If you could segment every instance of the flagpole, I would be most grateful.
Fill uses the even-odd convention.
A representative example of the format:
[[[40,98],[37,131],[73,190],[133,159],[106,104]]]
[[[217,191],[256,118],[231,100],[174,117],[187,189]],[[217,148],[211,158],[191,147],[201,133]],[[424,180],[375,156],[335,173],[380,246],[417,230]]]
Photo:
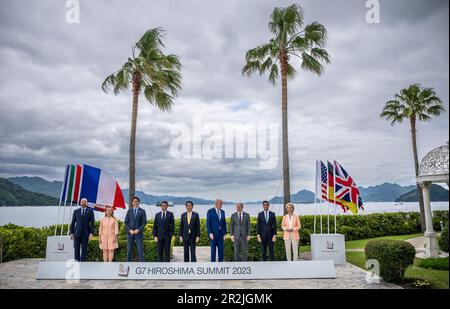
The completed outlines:
[[[61,226],[61,231],[60,236],[64,235],[63,234],[64,225],[65,213],[67,202],[67,198],[65,197],[63,212],[63,214]],[[69,184],[70,182],[69,178],[66,185],[66,196],[67,196]],[[71,166],[70,164],[70,168],[71,170]]]
[[[336,194],[334,194],[334,226],[335,234],[337,234],[337,225],[336,227],[337,222],[336,217],[337,217],[336,212]],[[334,193],[336,190],[335,191],[336,183],[336,161],[334,161],[334,167],[333,165],[334,173],[333,172]]]
[[[317,209],[316,211],[317,203],[317,193],[318,187],[317,189],[318,177],[318,162],[316,159],[316,174],[315,191],[314,208],[314,234],[316,234],[316,215]]]
[[[64,179],[62,183],[61,190],[60,198],[59,202],[57,218],[54,235],[55,236],[57,235],[57,231],[59,220],[61,204],[62,204],[62,200],[64,192],[64,186],[66,181],[68,168],[68,165],[66,165],[66,167]]]
[[[330,210],[329,204],[329,200],[328,198],[327,205],[327,234],[329,234],[330,224],[329,210]],[[327,188],[327,192],[329,192],[329,182],[330,180],[328,179],[329,177],[328,166],[329,168],[329,162],[327,159]],[[334,196],[334,191],[333,194]],[[334,184],[333,185],[334,187]]]

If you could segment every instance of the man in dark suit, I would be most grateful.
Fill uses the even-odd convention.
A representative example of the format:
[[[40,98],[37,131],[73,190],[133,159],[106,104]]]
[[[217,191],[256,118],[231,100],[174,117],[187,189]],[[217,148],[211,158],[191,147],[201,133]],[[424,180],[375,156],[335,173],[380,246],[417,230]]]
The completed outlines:
[[[74,242],[75,256],[75,260],[81,262],[86,261],[88,245],[88,243],[92,238],[94,233],[95,225],[95,219],[93,211],[87,207],[88,203],[87,199],[83,198],[80,200],[81,207],[73,212],[72,220],[70,226],[69,233],[71,238]],[[81,257],[80,254],[80,246],[81,248]]]
[[[175,226],[173,213],[167,210],[168,206],[169,206],[167,201],[163,201],[161,204],[161,211],[155,215],[153,230],[153,234],[154,238],[157,243],[158,247],[158,262],[170,262],[170,249],[172,237],[174,233]]]
[[[179,232],[180,241],[183,245],[184,249],[184,262],[196,262],[196,245],[200,239],[200,219],[198,213],[192,211],[194,206],[192,201],[188,201],[185,203],[187,212],[183,213],[181,216]]]
[[[263,204],[264,211],[260,212],[257,219],[257,236],[258,242],[260,242],[262,246],[262,260],[266,262],[267,256],[267,247],[269,247],[269,257],[270,261],[275,261],[274,252],[274,244],[276,240],[277,229],[277,225],[275,213],[270,211],[269,210],[270,205],[268,201],[264,201]]]
[[[140,262],[144,262],[144,256],[143,239],[144,235],[145,227],[147,223],[147,219],[145,210],[139,207],[140,202],[139,198],[135,196],[132,200],[132,207],[128,210],[124,221],[127,233],[127,242],[128,248],[127,259],[128,263],[133,261],[133,255],[134,243],[136,242],[137,251]]]
[[[227,229],[225,217],[225,212],[221,209],[223,204],[222,200],[218,199],[215,202],[215,207],[207,211],[207,229],[209,236],[210,240],[211,252],[211,262],[216,262],[216,248],[218,253],[218,261],[223,263],[224,257],[224,240],[227,233]]]

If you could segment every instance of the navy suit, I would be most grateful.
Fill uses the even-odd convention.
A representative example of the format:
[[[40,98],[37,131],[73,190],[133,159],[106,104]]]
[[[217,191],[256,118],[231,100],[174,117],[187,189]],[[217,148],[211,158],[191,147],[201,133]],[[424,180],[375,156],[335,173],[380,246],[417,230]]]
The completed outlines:
[[[158,262],[170,262],[170,248],[172,237],[174,233],[175,228],[174,217],[173,213],[167,210],[163,219],[162,211],[155,215],[153,230],[153,236],[159,238],[157,243],[158,247]]]
[[[73,212],[72,221],[69,230],[69,234],[74,236],[75,260],[82,262],[86,261],[88,245],[89,237],[90,234],[94,235],[95,223],[95,219],[93,211],[87,207],[86,207],[82,213],[82,208],[77,209]],[[81,257],[80,254],[80,246],[81,248]]]
[[[270,261],[275,261],[274,254],[274,243],[272,239],[277,233],[277,226],[275,213],[270,211],[269,212],[267,220],[266,221],[265,212],[263,211],[258,214],[257,223],[257,235],[261,236],[262,254],[262,261],[266,261],[267,257],[266,255],[267,251],[267,247],[269,247],[269,255]]]
[[[196,238],[200,236],[200,219],[198,213],[194,212],[191,213],[190,223],[188,223],[187,211],[181,215],[179,232],[179,236],[183,238],[184,256],[184,262],[189,262],[189,252],[190,254],[191,262],[196,262]]]
[[[227,234],[227,229],[225,217],[225,213],[221,208],[220,213],[220,220],[216,209],[215,207],[207,211],[207,223],[206,221],[207,226],[208,236],[213,233],[214,239],[210,240],[211,252],[211,262],[216,262],[216,247],[218,252],[218,261],[223,263],[224,257],[224,241],[223,237]]]
[[[137,249],[139,260],[140,262],[144,262],[143,239],[145,227],[147,223],[146,211],[140,208],[137,208],[136,213],[134,207],[128,210],[124,221],[127,233],[127,242],[128,248],[127,259],[128,263],[133,261],[133,252],[134,242],[136,242]],[[131,235],[129,232],[131,230],[139,230],[140,233]]]

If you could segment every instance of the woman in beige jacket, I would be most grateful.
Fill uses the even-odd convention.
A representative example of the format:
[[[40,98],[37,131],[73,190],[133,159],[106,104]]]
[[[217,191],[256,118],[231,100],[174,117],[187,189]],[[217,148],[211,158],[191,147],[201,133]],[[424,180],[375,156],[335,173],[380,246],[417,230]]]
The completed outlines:
[[[295,206],[291,203],[287,203],[286,208],[287,214],[283,217],[282,224],[282,228],[284,232],[283,238],[285,243],[286,256],[288,261],[292,260],[297,261],[299,252],[298,251],[300,237],[299,232],[301,228],[301,222],[298,216],[294,214]],[[293,259],[291,256],[293,251]]]
[[[114,216],[112,207],[107,206],[105,210],[105,217],[100,221],[99,232],[99,245],[103,252],[103,258],[104,262],[112,262],[114,255],[114,250],[118,248],[118,235],[119,231],[118,222]]]

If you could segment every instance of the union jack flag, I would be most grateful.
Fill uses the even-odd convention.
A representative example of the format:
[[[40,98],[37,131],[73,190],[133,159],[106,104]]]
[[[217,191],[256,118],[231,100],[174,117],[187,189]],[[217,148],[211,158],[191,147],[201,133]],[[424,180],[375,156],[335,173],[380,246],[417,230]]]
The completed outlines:
[[[337,199],[350,203],[357,205],[358,209],[364,209],[362,200],[360,192],[358,187],[353,179],[338,162],[334,161],[335,169],[335,195]]]

